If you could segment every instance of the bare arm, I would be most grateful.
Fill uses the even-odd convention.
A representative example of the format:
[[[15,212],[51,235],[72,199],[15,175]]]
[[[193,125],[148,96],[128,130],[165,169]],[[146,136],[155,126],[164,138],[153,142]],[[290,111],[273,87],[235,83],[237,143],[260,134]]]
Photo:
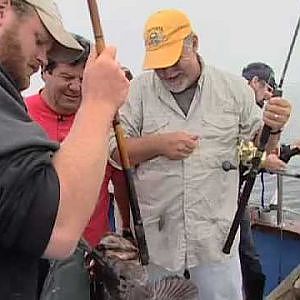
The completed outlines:
[[[133,166],[137,165],[142,162],[149,160],[159,155],[160,155],[159,135],[157,134],[151,134],[153,135],[149,135],[140,137],[134,137],[126,138],[126,146],[129,156],[131,165]],[[120,162],[119,152],[115,149],[112,156],[113,160],[117,161],[119,164]]]
[[[55,154],[53,160],[53,164],[57,172],[60,183],[60,202],[57,216],[52,234],[46,250],[44,254],[46,257],[63,258],[71,254],[75,248],[80,237],[92,213],[98,198],[99,188],[103,179],[107,158],[109,133],[113,117],[116,111],[126,98],[128,90],[129,84],[115,59],[115,50],[107,47],[97,59],[94,52],[90,58],[85,70],[82,88],[82,94],[83,98],[82,103],[69,134],[62,144],[60,149]]]
[[[172,160],[180,160],[188,157],[193,151],[197,145],[199,141],[199,137],[185,132],[169,132],[171,133],[151,134],[140,137],[135,137],[127,138],[126,141],[128,151],[130,159],[132,165],[137,165],[140,163],[161,155],[166,157]],[[119,158],[118,151],[114,151],[112,157],[115,161],[119,162]]]

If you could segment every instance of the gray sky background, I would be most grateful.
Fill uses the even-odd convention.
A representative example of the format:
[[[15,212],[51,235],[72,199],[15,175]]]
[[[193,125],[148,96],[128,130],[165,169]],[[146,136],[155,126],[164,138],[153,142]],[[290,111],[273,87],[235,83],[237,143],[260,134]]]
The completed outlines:
[[[250,62],[257,61],[263,61],[273,66],[278,81],[281,74],[286,57],[300,12],[300,0],[181,0],[104,0],[97,1],[99,9],[106,42],[115,45],[118,50],[118,58],[121,63],[128,66],[136,76],[142,71],[144,49],[143,42],[143,30],[145,22],[149,15],[160,9],[167,8],[177,8],[186,12],[191,19],[194,29],[199,36],[200,42],[200,53],[207,63],[239,75],[243,66]],[[82,35],[93,40],[92,31],[86,0],[57,0],[66,28],[71,31]],[[299,95],[296,100],[300,102],[300,32],[286,77],[284,86],[286,94],[293,96]],[[38,74],[33,79],[30,88],[23,94],[27,95],[34,93],[43,85]]]

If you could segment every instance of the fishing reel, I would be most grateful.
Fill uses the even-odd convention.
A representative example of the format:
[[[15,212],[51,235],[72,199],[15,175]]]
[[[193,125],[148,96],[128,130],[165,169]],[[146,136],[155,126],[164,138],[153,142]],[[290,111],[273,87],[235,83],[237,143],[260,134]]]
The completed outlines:
[[[237,147],[238,149],[238,154],[240,162],[242,165],[248,168],[251,168],[252,166],[252,161],[254,157],[257,157],[257,153],[258,149],[254,144],[252,141],[241,140]],[[264,152],[262,157],[261,159],[260,168],[263,168],[263,166],[266,160],[266,152]]]

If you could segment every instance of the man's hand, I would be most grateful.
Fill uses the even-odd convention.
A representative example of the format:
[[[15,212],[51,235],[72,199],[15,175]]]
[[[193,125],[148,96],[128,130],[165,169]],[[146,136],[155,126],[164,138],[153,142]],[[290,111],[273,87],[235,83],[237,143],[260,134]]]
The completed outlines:
[[[124,72],[121,69],[120,65],[116,60],[116,49],[112,47],[107,46],[98,57],[95,48],[91,53],[85,67],[82,85],[82,102],[84,103],[88,101],[101,103],[103,109],[103,113],[107,113],[111,112],[113,117],[118,109],[126,100],[129,88],[129,82],[125,76]],[[103,108],[107,108],[105,112]]]
[[[291,112],[291,107],[290,103],[286,100],[282,98],[278,97],[274,97],[270,99],[266,105],[263,115],[263,120],[265,124],[271,127],[273,131],[277,131],[282,129],[289,119]]]
[[[170,133],[160,134],[160,141],[161,141],[160,145],[161,151],[160,155],[162,155],[172,160],[181,160],[187,158],[194,150],[199,144],[199,136],[191,134],[184,132],[174,132]]]
[[[266,158],[266,160],[263,165],[264,168],[271,171],[282,171],[286,170],[287,165],[283,161],[278,158],[277,154],[269,154]]]

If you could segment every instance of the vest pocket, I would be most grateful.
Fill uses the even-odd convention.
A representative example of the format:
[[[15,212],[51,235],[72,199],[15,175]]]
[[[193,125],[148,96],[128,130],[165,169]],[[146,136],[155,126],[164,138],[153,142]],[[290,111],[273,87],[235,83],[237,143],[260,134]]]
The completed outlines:
[[[162,132],[169,124],[169,118],[167,113],[163,114],[163,112],[161,111],[155,111],[152,113],[145,113],[142,128],[142,134],[150,134]]]

